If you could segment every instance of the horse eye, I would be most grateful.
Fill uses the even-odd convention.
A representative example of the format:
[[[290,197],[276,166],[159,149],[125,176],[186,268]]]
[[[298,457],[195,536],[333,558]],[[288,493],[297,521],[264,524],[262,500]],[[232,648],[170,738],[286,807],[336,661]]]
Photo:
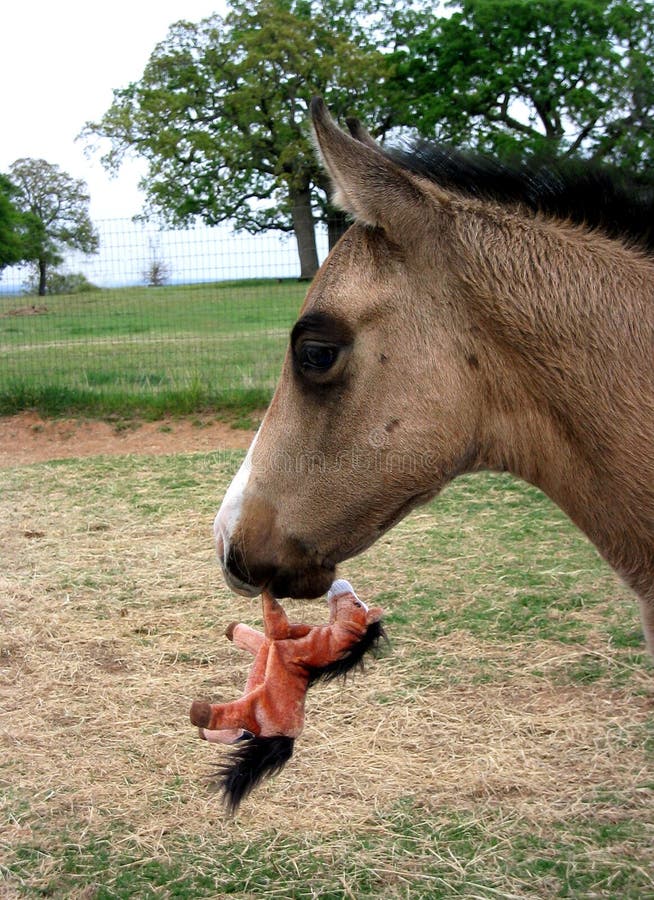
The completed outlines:
[[[301,345],[298,351],[298,361],[302,369],[320,373],[328,371],[337,359],[339,352],[339,348],[317,342],[313,342],[307,341]]]

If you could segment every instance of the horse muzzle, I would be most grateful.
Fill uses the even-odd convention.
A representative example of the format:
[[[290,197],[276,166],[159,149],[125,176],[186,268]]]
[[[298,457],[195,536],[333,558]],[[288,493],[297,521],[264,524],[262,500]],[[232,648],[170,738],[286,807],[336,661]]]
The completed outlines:
[[[277,531],[274,515],[270,511],[259,508],[253,516],[243,515],[240,521],[226,520],[219,512],[214,524],[215,543],[218,556],[226,583],[236,594],[251,598],[257,597],[265,587],[277,598],[291,597],[300,598],[318,597],[326,592],[334,579],[335,564],[312,551],[296,538],[283,538]],[[229,530],[225,524],[232,526]]]
[[[220,521],[220,516],[217,516],[214,525],[214,530],[216,551],[225,581],[231,590],[242,596],[253,598],[259,595],[266,583],[258,584],[253,582],[249,570],[244,567],[233,547]]]
[[[249,561],[240,549],[236,552],[229,551],[222,567],[223,575],[228,586],[236,593],[242,596],[253,598],[260,594],[265,587],[277,599],[288,597],[301,598],[311,598],[321,596],[328,590],[334,579],[335,566],[330,564],[307,564],[299,560],[295,565],[276,565],[270,562],[257,560]]]

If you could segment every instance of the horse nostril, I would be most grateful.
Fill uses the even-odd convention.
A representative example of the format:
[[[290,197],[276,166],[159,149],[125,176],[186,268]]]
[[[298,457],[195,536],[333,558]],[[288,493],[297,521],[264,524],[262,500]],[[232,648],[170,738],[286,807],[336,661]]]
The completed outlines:
[[[252,577],[248,567],[243,552],[236,546],[232,546],[227,553],[224,564],[225,571],[234,578],[245,585],[252,584]]]

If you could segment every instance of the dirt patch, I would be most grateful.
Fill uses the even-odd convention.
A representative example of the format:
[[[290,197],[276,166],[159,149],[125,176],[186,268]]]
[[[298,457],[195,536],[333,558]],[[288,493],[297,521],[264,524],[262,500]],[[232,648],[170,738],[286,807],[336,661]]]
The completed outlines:
[[[247,449],[253,438],[254,430],[235,428],[228,423],[214,418],[178,419],[165,419],[154,422],[135,422],[115,424],[102,421],[74,419],[43,420],[37,413],[28,412],[0,419],[0,468],[58,459],[108,455],[139,454],[155,455],[230,449]]]
[[[4,313],[0,314],[0,318],[19,316],[27,316],[44,314],[48,312],[48,306],[43,305],[38,306],[33,304],[28,306],[11,309]]]

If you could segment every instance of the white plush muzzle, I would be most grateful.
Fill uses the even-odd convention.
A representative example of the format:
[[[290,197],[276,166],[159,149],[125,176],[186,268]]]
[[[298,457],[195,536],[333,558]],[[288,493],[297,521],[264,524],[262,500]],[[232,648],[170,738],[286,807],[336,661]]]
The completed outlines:
[[[327,597],[328,601],[343,594],[350,593],[355,597],[366,611],[368,611],[367,605],[361,601],[350,583],[344,579],[337,579],[332,584],[328,592]]]

